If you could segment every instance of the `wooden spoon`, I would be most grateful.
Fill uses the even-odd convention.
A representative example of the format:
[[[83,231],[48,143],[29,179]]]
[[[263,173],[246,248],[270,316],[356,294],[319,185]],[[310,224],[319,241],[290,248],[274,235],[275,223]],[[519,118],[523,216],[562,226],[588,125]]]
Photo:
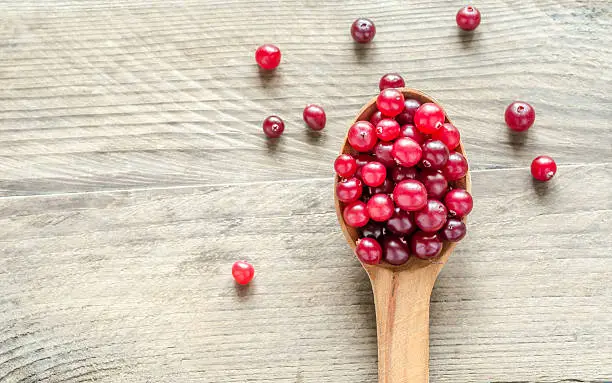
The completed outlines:
[[[362,264],[369,276],[372,285],[376,310],[378,346],[378,361],[379,383],[426,383],[429,379],[429,313],[430,297],[436,278],[455,247],[455,243],[445,242],[441,254],[432,260],[421,260],[413,257],[405,264],[399,267],[388,264],[372,265]],[[350,246],[354,251],[358,237],[358,230],[344,223],[342,212],[344,206],[335,195],[336,210],[341,227]],[[438,103],[430,97],[416,90],[405,88],[400,89],[406,99],[415,99],[422,103],[431,102]],[[376,98],[372,98],[360,111],[353,123],[360,120],[368,120],[376,110]],[[471,185],[469,173],[461,180],[457,181],[456,185],[470,191]],[[345,137],[341,153],[356,154]],[[456,151],[466,155],[461,142]],[[335,188],[341,178],[336,177]],[[452,121],[446,117],[446,122]]]

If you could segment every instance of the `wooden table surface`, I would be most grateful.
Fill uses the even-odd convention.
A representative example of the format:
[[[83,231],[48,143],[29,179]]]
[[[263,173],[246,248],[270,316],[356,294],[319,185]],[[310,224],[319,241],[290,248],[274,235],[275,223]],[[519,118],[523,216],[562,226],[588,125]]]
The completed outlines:
[[[474,34],[460,34],[453,18],[463,1],[313,1],[214,0],[54,1],[0,1],[0,382],[377,382],[374,307],[369,281],[339,231],[332,199],[332,165],[350,121],[362,105],[377,92],[380,75],[390,71],[402,72],[408,84],[438,99],[461,130],[471,164],[475,208],[469,220],[469,234],[446,265],[433,291],[431,311],[431,382],[600,382],[612,380],[612,95],[612,3],[608,0],[478,1],[484,21]],[[502,120],[505,106],[517,99],[531,102],[537,112],[536,125],[526,134],[512,136]],[[283,61],[276,73],[260,73],[253,59],[255,47],[269,41],[282,48]],[[558,174],[549,184],[533,183],[528,168],[533,156],[549,153],[559,164]],[[359,15],[374,19],[378,32],[372,45],[356,47],[349,36],[349,25]],[[329,123],[321,134],[309,134],[300,117],[306,103],[325,105]],[[249,288],[236,288],[229,273],[236,259],[249,259],[258,271]],[[286,119],[286,134],[274,145],[261,133],[261,121],[272,113]]]

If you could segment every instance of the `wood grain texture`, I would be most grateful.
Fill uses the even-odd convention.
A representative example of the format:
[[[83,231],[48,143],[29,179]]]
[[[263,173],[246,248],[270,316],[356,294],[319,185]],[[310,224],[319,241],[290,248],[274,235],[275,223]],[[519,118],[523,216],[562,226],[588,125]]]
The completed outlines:
[[[373,299],[368,277],[350,251],[338,227],[333,204],[331,163],[339,149],[350,119],[376,91],[379,77],[387,71],[401,71],[410,87],[423,90],[440,101],[460,129],[471,163],[475,209],[469,219],[469,233],[445,266],[433,291],[430,316],[430,382],[612,382],[612,165],[612,4],[605,0],[479,1],[484,21],[473,36],[457,32],[453,15],[463,2],[437,0],[426,2],[184,0],[76,1],[0,1],[0,228],[0,383],[67,382],[377,382],[376,336]],[[525,136],[509,135],[501,117],[506,104],[518,98],[534,104],[537,114],[536,126]],[[257,44],[275,42],[283,51],[283,62],[275,74],[259,74],[252,57]],[[559,164],[558,176],[548,185],[533,184],[527,168],[533,156],[551,154]],[[379,30],[373,45],[355,48],[348,33],[350,22],[359,15],[373,18]],[[320,135],[308,134],[301,121],[301,109],[310,101],[325,105],[329,124]],[[253,285],[236,289],[229,276],[232,261],[243,258],[252,261],[258,271]],[[259,130],[264,116],[275,113],[286,119],[286,134],[277,145],[269,145]]]

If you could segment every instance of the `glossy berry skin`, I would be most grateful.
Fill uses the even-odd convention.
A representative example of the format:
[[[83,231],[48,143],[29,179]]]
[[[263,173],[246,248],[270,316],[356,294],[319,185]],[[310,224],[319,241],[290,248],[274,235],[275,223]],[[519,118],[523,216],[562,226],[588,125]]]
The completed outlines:
[[[361,171],[363,166],[368,163],[372,161],[375,161],[375,158],[368,154],[363,153],[358,155],[355,158],[357,165],[357,170],[354,176],[360,179],[362,178],[362,176]]]
[[[349,128],[348,135],[348,140],[351,146],[356,150],[360,152],[368,152],[372,150],[375,145],[377,141],[376,131],[373,125],[366,121],[358,121]]]
[[[393,199],[396,205],[406,211],[416,211],[422,209],[427,203],[427,192],[424,185],[420,182],[415,180],[404,180],[395,185],[393,193]]]
[[[437,104],[431,103],[423,103],[416,111],[414,117],[414,124],[422,133],[427,134],[432,134],[437,132],[441,127],[445,120],[445,115],[443,111]]]
[[[431,170],[425,170],[418,175],[418,180],[423,183],[427,191],[428,197],[431,199],[442,200],[448,190],[448,184],[447,180],[443,174],[437,171]]]
[[[423,152],[421,146],[415,141],[409,138],[403,137],[396,140],[393,145],[392,154],[397,163],[405,167],[410,167],[418,164],[422,157]]]
[[[464,238],[466,234],[466,226],[460,219],[454,218],[449,218],[444,225],[440,230],[438,234],[439,238],[444,241],[457,242]]]
[[[322,130],[325,126],[326,122],[326,115],[324,110],[321,106],[313,104],[309,104],[304,108],[303,115],[303,119],[306,124],[314,131],[318,131]]]
[[[341,177],[345,178],[352,177],[355,173],[357,169],[357,163],[354,157],[348,154],[340,154],[334,162],[334,169],[337,174]]]
[[[376,33],[376,29],[374,23],[370,20],[366,18],[360,18],[355,20],[351,26],[351,35],[355,42],[362,44],[368,43],[373,40]]]
[[[384,226],[382,223],[371,221],[361,228],[360,233],[362,238],[367,237],[372,238],[378,240],[382,238],[384,234]]]
[[[379,141],[375,146],[373,150],[373,153],[377,161],[381,163],[387,167],[392,167],[396,165],[395,159],[392,154],[393,144],[392,142]]]
[[[386,194],[374,194],[369,200],[366,205],[368,213],[371,219],[378,222],[383,222],[388,220],[393,215],[395,207],[391,198]]]
[[[479,26],[481,19],[481,15],[479,11],[475,7],[471,6],[465,6],[458,11],[456,17],[456,22],[459,27],[463,30],[467,31],[471,31],[475,29]]]
[[[379,88],[381,91],[388,88],[403,88],[405,85],[404,79],[397,73],[386,73],[380,80],[379,84]]]
[[[392,119],[383,119],[377,123],[376,128],[376,133],[378,138],[383,141],[391,141],[399,137],[400,133],[400,126],[398,122]]]
[[[547,181],[551,179],[555,175],[557,168],[555,161],[551,157],[547,156],[538,156],[532,161],[531,168],[531,173],[533,177],[537,180],[542,181]]]
[[[261,68],[267,70],[272,70],[276,68],[280,64],[281,58],[281,54],[280,50],[277,46],[270,44],[265,44],[257,48],[255,55],[256,61]]]
[[[409,124],[413,124],[414,119],[414,115],[416,111],[421,105],[419,101],[414,99],[406,99],[404,102],[404,110],[400,114],[396,116],[396,120],[402,125]]]
[[[446,145],[449,150],[453,150],[459,145],[460,141],[460,135],[459,131],[455,126],[450,123],[444,123],[440,129],[440,130],[436,132],[433,136],[434,139],[442,141]]]
[[[421,145],[426,141],[426,136],[417,129],[414,125],[410,124],[406,124],[400,127],[400,136],[410,138],[417,142],[420,146]]]
[[[251,264],[245,261],[236,261],[232,266],[232,275],[237,284],[244,285],[249,283],[253,278],[255,273],[254,268]]]
[[[380,263],[383,253],[381,245],[373,238],[360,238],[356,244],[355,253],[360,260],[364,263],[372,265]]]
[[[367,212],[366,204],[361,201],[355,201],[345,207],[343,213],[343,217],[346,224],[353,227],[361,227],[365,226],[368,222],[370,217]]]
[[[427,233],[419,231],[412,235],[410,242],[410,249],[412,254],[421,259],[429,259],[439,255],[443,247],[443,244],[436,233]]]
[[[277,138],[281,136],[284,131],[285,126],[283,120],[277,116],[273,115],[266,118],[263,122],[262,127],[264,132],[268,138]]]
[[[396,166],[391,171],[391,177],[394,182],[398,183],[404,180],[411,179],[416,179],[417,175],[417,171],[415,167],[410,167]]]
[[[384,182],[380,186],[374,187],[370,187],[368,188],[370,195],[373,195],[381,193],[384,194],[391,194],[393,191],[395,185],[394,184],[389,178],[386,178]]]
[[[439,140],[428,140],[422,145],[422,149],[421,166],[426,169],[438,170],[443,168],[448,160],[449,154],[449,150],[443,142]]]
[[[505,121],[508,127],[512,130],[519,132],[525,131],[529,129],[533,124],[535,120],[535,111],[533,107],[529,104],[521,101],[517,101],[512,103],[506,108],[505,115]]]
[[[414,217],[416,225],[424,232],[435,232],[442,228],[446,222],[448,212],[443,203],[437,200],[430,199],[424,208],[415,212]]]
[[[390,264],[398,266],[404,264],[409,260],[410,256],[410,251],[408,245],[403,242],[398,238],[393,236],[387,236],[382,241],[383,254],[384,260]]]
[[[379,186],[385,181],[386,177],[386,169],[384,165],[377,161],[373,161],[368,163],[361,168],[361,178],[366,185],[374,187]]]
[[[414,221],[413,214],[409,212],[403,210],[399,208],[396,208],[393,215],[387,222],[387,227],[389,231],[397,235],[403,236],[408,235],[415,231],[417,227]]]
[[[403,111],[404,107],[404,97],[402,93],[398,90],[393,88],[389,88],[381,91],[376,100],[377,108],[381,111],[383,115],[391,117],[395,117]]]
[[[381,112],[377,110],[372,115],[369,120],[372,125],[376,127],[378,123],[379,122],[386,117]]]
[[[449,154],[448,159],[442,170],[442,172],[448,181],[454,181],[463,178],[466,174],[468,170],[468,165],[467,161],[463,155],[457,152],[453,152]]]
[[[443,201],[450,215],[454,217],[460,218],[465,216],[469,214],[473,207],[473,200],[470,194],[466,190],[462,189],[453,189],[446,194]]]
[[[357,200],[361,197],[363,190],[363,185],[361,180],[354,177],[338,182],[336,186],[336,194],[339,201],[346,203],[350,203]]]

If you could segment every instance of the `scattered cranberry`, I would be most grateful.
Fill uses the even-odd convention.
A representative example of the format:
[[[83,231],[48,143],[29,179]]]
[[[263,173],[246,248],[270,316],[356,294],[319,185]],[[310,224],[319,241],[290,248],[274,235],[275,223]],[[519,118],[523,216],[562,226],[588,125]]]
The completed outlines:
[[[401,127],[400,136],[410,138],[417,142],[420,146],[421,145],[425,142],[426,138],[426,136],[417,129],[414,125],[410,124],[406,124],[402,126]]]
[[[414,123],[419,130],[423,133],[428,134],[432,134],[436,132],[440,129],[443,124],[445,120],[445,115],[443,111],[437,104],[431,103],[425,103],[420,106],[416,111],[414,115]]]
[[[370,20],[366,18],[359,18],[352,23],[351,30],[351,34],[354,40],[358,43],[364,44],[370,42],[374,37],[376,33],[376,29],[374,23]]]
[[[336,188],[336,194],[338,198],[341,202],[348,203],[358,200],[361,196],[363,191],[363,187],[362,182],[360,179],[354,177],[338,182]]]
[[[401,165],[405,167],[410,167],[415,165],[421,160],[422,154],[422,149],[420,145],[415,141],[409,138],[403,137],[395,141],[393,145],[392,154],[396,161]]]
[[[382,92],[383,89],[392,88],[403,88],[405,85],[404,79],[398,74],[396,73],[386,73],[380,80],[379,84],[379,88]]]
[[[369,200],[366,206],[369,215],[372,220],[379,222],[383,222],[388,220],[393,215],[394,211],[394,206],[393,202],[390,197],[386,194],[374,194]]]
[[[399,238],[390,236],[383,239],[382,244],[383,250],[383,254],[385,261],[393,265],[399,266],[407,262],[410,256],[410,251],[407,245]]]
[[[398,122],[392,119],[383,119],[377,123],[376,128],[376,133],[378,138],[383,141],[391,141],[397,138],[400,134],[400,126]]]
[[[443,244],[436,233],[427,233],[419,231],[412,235],[410,242],[410,249],[412,254],[419,258],[424,259],[429,259],[438,255],[442,251]]]
[[[377,161],[378,161],[387,167],[392,167],[396,165],[395,159],[392,154],[393,144],[392,142],[379,141],[375,146],[373,150],[373,154],[375,155]]]
[[[379,111],[377,109],[372,115],[369,120],[370,122],[373,126],[377,126],[378,122],[379,122],[386,117]]]
[[[245,285],[249,283],[253,279],[255,271],[253,266],[249,263],[245,261],[236,261],[232,266],[232,275],[236,282],[241,285]]]
[[[358,258],[363,262],[367,264],[379,264],[383,254],[381,246],[375,239],[371,238],[363,238],[358,241],[356,245],[355,252]]]
[[[412,232],[416,230],[416,225],[415,225],[412,213],[396,208],[394,213],[392,217],[388,220],[387,224],[387,228],[394,234],[403,236],[411,234]]]
[[[375,187],[369,187],[369,192],[372,196],[373,195],[381,193],[386,194],[390,194],[392,193],[394,189],[394,185],[393,181],[388,178],[386,178],[384,182],[379,186]]]
[[[308,126],[313,130],[318,131],[322,130],[325,126],[326,122],[326,115],[324,110],[321,106],[313,104],[309,104],[304,108],[303,115],[303,119]]]
[[[466,234],[466,225],[460,220],[456,218],[449,218],[438,234],[440,239],[452,242],[457,242],[461,240]]]
[[[437,170],[443,168],[447,161],[449,156],[449,151],[445,144],[441,141],[437,140],[427,140],[422,146],[422,154],[421,163],[424,168],[429,169]]]
[[[368,222],[370,217],[367,212],[366,204],[361,201],[355,201],[345,207],[343,212],[343,216],[344,220],[349,226],[356,227],[361,227],[365,226]]]
[[[263,122],[263,130],[267,137],[272,138],[277,138],[281,136],[284,130],[284,123],[282,119],[277,116],[273,115],[266,118]]]
[[[418,180],[423,183],[427,191],[428,198],[433,199],[442,200],[448,190],[448,184],[447,180],[443,174],[437,171],[433,170],[425,170],[418,175]]]
[[[381,185],[385,181],[386,175],[386,169],[384,165],[376,161],[372,161],[365,165],[361,169],[361,176],[363,181],[366,185],[375,187]]]
[[[459,131],[455,126],[450,123],[444,123],[440,130],[433,135],[434,139],[442,141],[446,145],[449,150],[453,150],[459,145],[460,141],[460,135]]]
[[[512,103],[506,108],[505,115],[505,119],[506,123],[510,129],[520,132],[528,130],[533,124],[535,120],[535,111],[531,105],[525,102],[517,101]]]
[[[407,211],[414,211],[422,209],[427,203],[427,192],[424,185],[420,182],[415,180],[405,180],[398,183],[395,187],[393,193],[393,199],[396,205]]]
[[[366,121],[358,121],[349,128],[348,135],[348,140],[351,146],[356,150],[362,152],[369,152],[373,148],[377,141],[376,132],[374,126],[370,123]]]
[[[468,170],[468,165],[467,161],[463,155],[457,152],[452,152],[448,157],[448,159],[442,171],[444,175],[448,181],[454,181],[463,178],[466,174]]]
[[[430,198],[424,208],[415,212],[414,217],[416,225],[424,232],[435,232],[442,228],[446,221],[448,212],[446,208],[442,202]]]
[[[555,161],[551,157],[547,156],[538,156],[532,161],[531,168],[531,173],[534,178],[540,181],[547,181],[551,179],[555,175],[557,168]]]
[[[404,111],[396,116],[396,120],[401,124],[399,125],[412,124],[414,120],[414,115],[419,106],[421,105],[419,101],[414,99],[406,99],[404,102]]]
[[[372,238],[378,240],[383,237],[384,233],[384,225],[378,222],[371,221],[361,228],[360,232],[362,238],[367,237]]]
[[[255,56],[257,62],[260,67],[266,70],[271,70],[277,68],[281,60],[281,54],[280,50],[277,46],[270,44],[265,44],[257,48]]]
[[[456,21],[458,26],[462,29],[466,31],[471,31],[477,28],[481,20],[481,16],[479,10],[472,6],[465,6],[458,11],[456,17]]]
[[[398,90],[393,88],[389,88],[381,91],[376,101],[377,106],[380,111],[385,115],[391,117],[395,117],[403,111],[404,107],[404,97],[402,93]]]
[[[340,154],[336,159],[334,163],[334,168],[337,174],[341,177],[345,178],[352,177],[355,173],[357,169],[357,163],[355,159],[351,155],[347,154]]]
[[[408,167],[398,166],[394,168],[393,168],[391,172],[391,177],[395,183],[398,183],[404,180],[409,179],[416,179],[417,175],[417,170],[413,167]]]
[[[470,194],[466,190],[462,189],[454,189],[449,191],[444,198],[444,203],[450,215],[458,218],[463,217],[469,214],[473,207],[473,200]]]

